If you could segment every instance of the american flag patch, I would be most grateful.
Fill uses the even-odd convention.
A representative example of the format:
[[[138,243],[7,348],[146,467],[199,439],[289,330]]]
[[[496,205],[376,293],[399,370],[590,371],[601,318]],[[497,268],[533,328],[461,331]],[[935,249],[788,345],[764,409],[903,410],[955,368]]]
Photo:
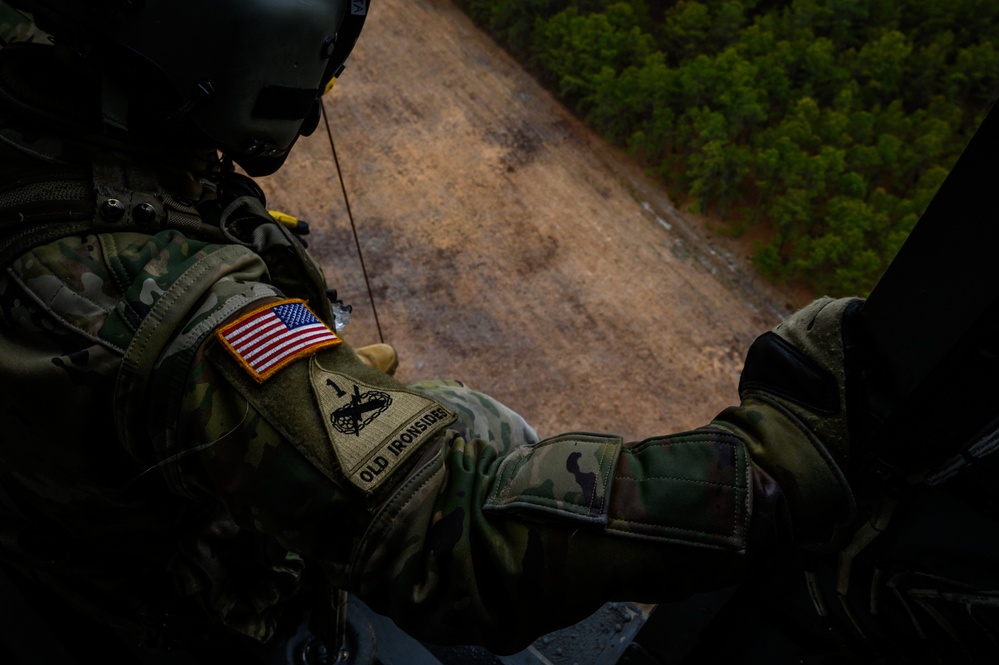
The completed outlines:
[[[216,331],[217,338],[257,382],[262,382],[279,370],[298,358],[310,355],[323,348],[340,344],[342,340],[310,311],[304,301],[295,299],[270,303],[243,316]]]

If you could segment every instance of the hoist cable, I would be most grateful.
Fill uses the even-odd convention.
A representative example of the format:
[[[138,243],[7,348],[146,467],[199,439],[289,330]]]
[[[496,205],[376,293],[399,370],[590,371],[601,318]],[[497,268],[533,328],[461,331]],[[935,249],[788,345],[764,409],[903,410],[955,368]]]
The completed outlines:
[[[342,173],[325,107],[324,101],[321,105],[322,115],[335,165],[339,179],[348,217],[353,235],[355,244],[370,302],[380,342],[384,343],[384,338],[380,324],[371,285],[369,280],[357,231]]]

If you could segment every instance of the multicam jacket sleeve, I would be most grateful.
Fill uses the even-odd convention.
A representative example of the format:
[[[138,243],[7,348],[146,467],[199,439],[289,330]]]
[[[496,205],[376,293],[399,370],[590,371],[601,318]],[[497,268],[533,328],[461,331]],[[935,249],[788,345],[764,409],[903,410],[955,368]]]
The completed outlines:
[[[103,233],[63,239],[30,251],[0,276],[2,379],[4,398],[3,482],[31,512],[50,516],[44,526],[52,540],[99,553],[84,565],[46,572],[77,595],[104,594],[109,615],[115,601],[154,624],[163,619],[134,595],[173,592],[217,621],[261,640],[272,636],[276,620],[269,611],[301,588],[302,559],[321,567],[335,586],[352,592],[417,636],[430,642],[482,644],[500,653],[519,650],[543,633],[583,618],[609,599],[658,602],[733,583],[786,532],[780,491],[747,452],[745,431],[721,425],[629,444],[610,434],[569,433],[540,442],[527,424],[495,400],[453,381],[404,386],[366,365],[340,338],[287,356],[276,371],[261,370],[235,337],[221,332],[254,328],[255,316],[274,315],[290,330],[306,324],[315,328],[323,308],[276,287],[269,265],[245,247],[197,242],[174,230],[151,234]],[[115,578],[107,584],[67,582],[72,574],[96,581],[105,572]]]
[[[489,397],[458,383],[438,381],[403,387],[361,364],[345,343],[299,361],[260,383],[229,354],[210,341],[196,362],[181,411],[184,424],[179,439],[200,452],[182,466],[185,491],[221,498],[237,521],[273,536],[287,549],[321,562],[336,587],[350,590],[412,634],[432,643],[480,643],[499,653],[520,650],[541,634],[584,618],[610,599],[661,602],[737,582],[755,558],[770,553],[783,529],[780,493],[770,477],[754,465],[741,436],[718,426],[626,444],[612,434],[570,433],[541,441],[520,417]],[[373,394],[399,402],[409,390],[431,398],[456,418],[424,441],[408,461],[390,469],[392,477],[369,491],[362,476],[378,470],[379,451],[390,457],[392,444],[377,443],[353,472],[327,423],[337,419],[337,404],[324,406],[323,395],[353,394],[361,404]],[[386,435],[384,440],[405,438],[405,428]]]

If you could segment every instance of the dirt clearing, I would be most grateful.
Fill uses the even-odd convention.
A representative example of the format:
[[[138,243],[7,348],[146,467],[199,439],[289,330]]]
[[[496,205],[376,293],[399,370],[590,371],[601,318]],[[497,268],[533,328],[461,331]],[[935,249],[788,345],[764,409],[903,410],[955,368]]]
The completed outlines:
[[[450,2],[442,0],[377,0],[346,70],[325,104],[375,306],[373,311],[324,124],[313,136],[300,141],[284,170],[262,181],[272,206],[310,222],[309,246],[342,298],[355,307],[344,336],[355,346],[378,341],[378,328],[401,355],[398,377],[406,381],[453,377],[494,396],[524,415],[544,437],[569,430],[612,431],[632,440],[703,425],[722,408],[737,401],[736,388],[743,355],[753,339],[803,302],[753,276],[746,262],[747,247],[710,233],[702,222],[680,217],[662,191],[624,154],[601,143]]]

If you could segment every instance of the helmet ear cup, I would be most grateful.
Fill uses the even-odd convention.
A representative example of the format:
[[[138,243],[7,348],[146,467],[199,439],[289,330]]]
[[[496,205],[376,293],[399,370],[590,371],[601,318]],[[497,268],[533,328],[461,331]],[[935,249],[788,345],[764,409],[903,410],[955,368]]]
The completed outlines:
[[[308,116],[305,118],[299,131],[299,135],[308,137],[315,131],[321,118],[322,110],[322,99],[316,99],[313,104]]]

